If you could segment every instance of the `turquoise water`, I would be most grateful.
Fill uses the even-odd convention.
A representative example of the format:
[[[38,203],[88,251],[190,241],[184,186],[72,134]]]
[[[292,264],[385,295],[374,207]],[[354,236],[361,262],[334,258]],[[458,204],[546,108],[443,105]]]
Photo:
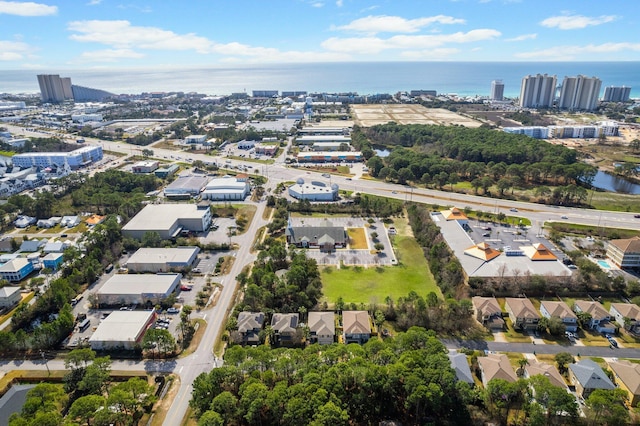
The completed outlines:
[[[610,269],[611,267],[608,263],[607,261],[603,260],[598,260],[597,262],[599,266],[606,269]]]

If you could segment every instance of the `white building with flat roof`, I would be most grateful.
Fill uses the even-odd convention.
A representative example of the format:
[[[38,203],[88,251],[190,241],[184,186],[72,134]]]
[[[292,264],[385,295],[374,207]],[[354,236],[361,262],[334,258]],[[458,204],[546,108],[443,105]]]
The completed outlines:
[[[200,247],[192,247],[185,246],[173,248],[140,248],[130,257],[126,264],[126,268],[130,271],[135,272],[148,272],[153,273],[183,270],[193,265],[200,251]]]
[[[114,311],[101,322],[89,340],[90,345],[93,350],[119,350],[117,349],[132,350],[141,343],[145,333],[155,320],[156,316],[155,310],[148,310],[146,311]]]
[[[243,200],[250,194],[250,186],[246,179],[242,179],[232,176],[224,176],[224,177],[211,180],[206,186],[202,194],[202,199],[207,200],[219,201],[236,200]]]
[[[175,273],[173,274],[116,274],[107,280],[96,294],[98,304],[111,306],[116,305],[148,305],[152,307],[164,300],[177,289],[183,274]]]
[[[145,233],[150,232],[157,232],[162,239],[169,239],[177,237],[182,230],[197,232],[202,232],[208,229],[212,220],[212,215],[209,206],[200,206],[193,204],[150,204],[146,206],[121,229],[125,236],[141,240]]]
[[[14,166],[23,168],[34,167],[46,168],[54,165],[61,166],[68,164],[71,169],[75,169],[86,166],[92,163],[99,161],[103,158],[103,151],[101,146],[85,146],[70,152],[33,152],[17,154],[10,159]]]
[[[302,178],[298,178],[295,184],[291,185],[288,189],[289,195],[299,200],[320,201],[334,201],[338,199],[339,193],[339,188],[338,184],[329,185],[320,181],[313,181],[307,182]]]
[[[190,175],[188,176],[180,176],[168,185],[164,190],[164,195],[167,197],[189,197],[196,196],[203,190],[211,179],[205,175]]]

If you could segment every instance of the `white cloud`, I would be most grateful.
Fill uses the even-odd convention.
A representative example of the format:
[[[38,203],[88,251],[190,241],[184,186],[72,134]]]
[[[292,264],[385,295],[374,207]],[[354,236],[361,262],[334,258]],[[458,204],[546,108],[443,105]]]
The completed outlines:
[[[114,62],[123,59],[138,59],[146,56],[142,54],[129,49],[105,49],[101,50],[84,52],[80,55],[80,62],[88,61],[93,62]]]
[[[129,49],[134,47],[142,49],[163,50],[194,50],[201,53],[208,53],[213,43],[206,38],[191,33],[187,34],[180,34],[154,27],[132,26],[129,21],[122,20],[112,21],[92,20],[88,21],[73,21],[68,24],[68,29],[77,33],[69,36],[74,41],[99,43],[112,46],[118,49]]]
[[[193,33],[181,34],[155,27],[134,26],[128,21],[76,21],[68,23],[68,29],[75,33],[69,36],[74,41],[83,42],[100,43],[111,48],[94,52],[86,52],[80,57],[88,60],[99,61],[109,61],[121,58],[142,58],[141,50],[178,51],[193,51],[205,55],[216,54],[225,56],[225,61],[233,61],[241,57],[243,61],[282,62],[308,62],[348,60],[349,56],[339,52],[281,51],[275,48],[252,46],[236,42],[224,43],[218,43]]]
[[[311,6],[315,8],[321,8],[325,5],[324,4],[323,2],[315,2],[311,3]]]
[[[0,14],[5,14],[21,16],[40,16],[55,15],[58,10],[57,6],[51,6],[39,3],[31,2],[1,1],[0,2]]]
[[[532,40],[537,38],[537,34],[535,33],[531,33],[533,34],[525,34],[508,39],[505,39],[505,41],[510,42],[515,42],[519,41]]]
[[[336,6],[338,7],[342,7],[343,5],[343,0],[336,0]]]
[[[32,47],[26,43],[18,41],[14,41],[0,40],[0,61],[8,61],[21,60],[31,55]]]
[[[515,55],[516,57],[524,59],[564,60],[586,59],[593,58],[594,53],[601,57],[611,53],[626,52],[624,51],[640,52],[640,43],[625,43],[605,43],[597,45],[591,44],[582,46],[570,45],[552,47],[545,49],[527,52],[522,52]]]
[[[357,54],[376,54],[386,50],[419,50],[441,48],[446,44],[455,43],[470,43],[478,41],[490,40],[498,37],[502,34],[496,30],[488,29],[477,29],[465,33],[461,32],[450,34],[424,35],[399,35],[386,39],[376,37],[330,38],[322,42],[322,47],[330,51]]]
[[[417,32],[423,27],[433,24],[465,24],[465,20],[442,15],[412,19],[407,19],[397,16],[389,16],[385,15],[373,16],[371,15],[366,17],[357,19],[344,26],[333,27],[332,29],[337,30],[349,31],[373,34],[382,32],[401,33],[412,33]]]
[[[101,0],[91,0],[86,4],[90,6],[98,5],[103,1]]]
[[[576,15],[562,14],[564,15],[550,17],[540,22],[540,25],[550,28],[557,28],[563,30],[583,29],[589,26],[595,26],[611,22],[616,20],[616,16],[610,15],[604,15],[597,17],[588,17],[580,15]]]

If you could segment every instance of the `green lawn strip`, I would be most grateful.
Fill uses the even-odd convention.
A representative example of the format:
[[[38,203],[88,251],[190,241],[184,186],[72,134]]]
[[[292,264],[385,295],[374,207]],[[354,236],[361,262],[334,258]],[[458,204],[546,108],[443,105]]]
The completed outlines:
[[[362,267],[324,268],[321,273],[323,285],[324,300],[333,305],[340,296],[347,303],[369,303],[373,301],[380,303],[388,296],[395,300],[399,297],[406,296],[409,292],[414,291],[423,296],[433,291],[441,298],[443,297],[430,272],[426,261],[418,244],[413,238],[397,236],[395,243],[398,251],[399,265],[391,267],[360,268]]]
[[[510,319],[511,318],[505,318],[506,330],[503,334],[506,341],[510,343],[531,343],[531,339],[529,336],[515,330]]]

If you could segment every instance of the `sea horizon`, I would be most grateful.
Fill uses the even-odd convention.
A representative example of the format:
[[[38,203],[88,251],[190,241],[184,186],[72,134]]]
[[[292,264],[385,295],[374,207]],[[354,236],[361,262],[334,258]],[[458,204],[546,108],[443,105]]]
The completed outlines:
[[[73,84],[105,90],[118,94],[135,94],[147,92],[196,92],[209,95],[220,95],[257,90],[304,91],[311,93],[336,93],[353,92],[364,95],[415,90],[434,90],[439,94],[456,94],[462,96],[486,96],[490,94],[491,80],[502,80],[505,86],[505,96],[509,98],[518,97],[522,78],[532,74],[556,75],[559,85],[565,76],[582,75],[601,78],[602,84],[600,97],[607,86],[622,86],[631,87],[631,98],[640,98],[640,61],[598,62],[470,62],[347,62],[227,65],[184,67],[179,66],[158,68],[144,67],[117,69],[0,70],[0,93],[16,94],[25,93],[39,93],[37,74],[56,74],[71,78]]]

